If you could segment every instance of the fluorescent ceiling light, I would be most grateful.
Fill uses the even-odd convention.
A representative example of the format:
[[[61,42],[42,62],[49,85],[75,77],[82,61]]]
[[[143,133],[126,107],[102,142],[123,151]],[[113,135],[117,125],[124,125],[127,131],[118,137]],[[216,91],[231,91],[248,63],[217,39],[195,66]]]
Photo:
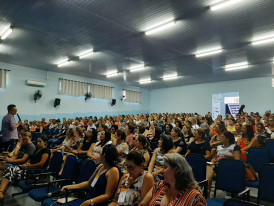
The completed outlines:
[[[240,2],[242,0],[223,0],[223,1],[216,3],[211,6],[210,7],[211,10],[214,11],[218,10],[236,3]]]
[[[274,42],[274,33],[270,34],[257,37],[252,40],[252,45],[260,45],[262,44]]]
[[[60,67],[64,66],[70,63],[70,62],[69,58],[68,60],[66,60],[58,64],[57,66]]]
[[[248,62],[241,62],[239,63],[232,64],[226,65],[225,66],[225,71],[230,71],[244,69],[249,67]]]
[[[195,55],[197,58],[211,55],[221,53],[223,51],[222,48],[218,47],[220,48],[214,48],[206,50],[198,51],[197,51]]]
[[[144,84],[151,83],[153,81],[150,79],[142,79],[144,80],[140,80],[139,83],[140,84]]]
[[[120,73],[117,72],[113,72],[106,75],[107,79],[108,78],[116,76]]]
[[[169,80],[171,80],[179,78],[180,77],[176,74],[177,75],[172,75],[164,76],[163,79],[164,81]]]
[[[7,36],[11,34],[13,30],[13,27],[11,26],[10,25],[9,29],[7,29],[2,35],[1,33],[1,38],[3,41],[6,37],[7,39]]]
[[[145,66],[144,65],[140,65],[135,67],[130,68],[130,72],[135,72],[140,71],[145,69]]]
[[[81,59],[89,55],[94,53],[93,50],[93,49],[89,51],[84,53],[79,56],[79,59]]]
[[[146,35],[150,35],[155,33],[166,29],[170,27],[175,25],[176,23],[174,19],[172,20],[170,20],[163,23],[157,24],[159,25],[152,27],[154,28],[149,29],[146,31],[145,32]]]

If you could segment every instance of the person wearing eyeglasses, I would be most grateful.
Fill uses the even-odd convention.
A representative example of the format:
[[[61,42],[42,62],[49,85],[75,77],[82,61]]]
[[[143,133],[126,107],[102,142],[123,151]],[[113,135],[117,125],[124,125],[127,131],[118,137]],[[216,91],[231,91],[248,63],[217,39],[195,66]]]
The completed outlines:
[[[126,169],[127,167],[128,174],[126,174],[122,177],[120,182],[118,188],[117,192],[113,200],[109,205],[109,206],[126,205],[137,206],[143,199],[148,192],[153,186],[154,182],[153,176],[145,171],[144,170],[145,157],[139,152],[137,151],[131,151],[127,156],[125,164]]]

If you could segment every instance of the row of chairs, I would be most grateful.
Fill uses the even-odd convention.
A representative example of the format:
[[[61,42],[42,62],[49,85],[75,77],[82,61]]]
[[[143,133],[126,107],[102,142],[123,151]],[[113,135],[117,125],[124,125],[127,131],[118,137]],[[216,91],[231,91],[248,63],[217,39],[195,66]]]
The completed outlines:
[[[214,197],[216,197],[216,190],[222,190],[231,193],[232,197],[245,197],[249,202],[250,190],[248,187],[254,187],[258,188],[257,203],[259,204],[261,199],[267,201],[274,203],[274,164],[270,162],[269,154],[267,149],[255,148],[249,149],[248,158],[248,162],[254,169],[259,175],[259,181],[251,182],[245,181],[246,173],[245,166],[243,162],[238,160],[228,159],[224,159],[220,161],[216,170],[217,175],[214,193]],[[205,159],[202,155],[190,154],[186,157],[186,159],[192,168],[195,179],[198,181],[199,185],[203,187],[204,196],[207,198],[208,195],[207,192],[208,183],[206,179],[206,168],[207,164]],[[211,198],[207,200],[209,206],[224,205],[225,201],[224,199]]]
[[[91,176],[96,167],[94,161],[88,160],[83,163],[79,172],[79,166],[78,161],[76,156],[68,156],[65,163],[62,174],[60,176],[59,174],[63,160],[63,156],[61,152],[56,152],[53,157],[49,166],[47,170],[37,172],[30,177],[25,180],[19,181],[18,185],[22,190],[22,192],[12,194],[13,198],[14,197],[21,194],[29,193],[29,196],[36,201],[41,202],[49,198],[49,193],[54,193],[61,190],[62,186],[74,183],[72,182],[80,183],[88,180]],[[50,202],[51,200],[47,201]]]

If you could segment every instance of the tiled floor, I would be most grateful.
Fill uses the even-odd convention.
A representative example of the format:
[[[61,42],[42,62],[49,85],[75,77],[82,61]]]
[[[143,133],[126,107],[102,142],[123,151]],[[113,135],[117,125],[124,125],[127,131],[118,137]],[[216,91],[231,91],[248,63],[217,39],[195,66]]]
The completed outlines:
[[[41,206],[41,203],[35,201],[28,196],[28,194],[24,194],[17,196],[14,199],[11,195],[11,194],[22,191],[17,187],[11,186],[10,186],[6,194],[6,195],[4,203],[5,206]]]

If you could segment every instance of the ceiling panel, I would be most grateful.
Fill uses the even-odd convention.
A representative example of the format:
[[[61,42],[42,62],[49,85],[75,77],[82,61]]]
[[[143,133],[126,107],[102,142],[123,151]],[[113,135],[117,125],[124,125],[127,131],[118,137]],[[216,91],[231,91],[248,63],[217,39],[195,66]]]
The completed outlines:
[[[155,1],[147,0],[130,1],[126,0],[54,0],[45,1],[41,0],[2,0],[0,6],[0,32],[4,31],[10,25],[14,25],[14,30],[8,38],[0,41],[0,61],[40,69],[82,76],[127,85],[138,86],[149,89],[162,88],[182,85],[197,84],[220,81],[267,76],[272,76],[271,68],[274,55],[274,44],[270,44],[256,47],[249,44],[253,37],[274,31],[274,1],[268,0],[243,0],[238,4],[216,12],[212,12],[209,7],[213,0],[159,0]],[[146,36],[143,32],[152,26],[171,18],[177,19],[175,26],[157,34]],[[209,48],[219,46],[225,50],[220,54],[197,59],[194,54],[197,50]],[[248,61],[252,67],[246,70],[231,72],[225,72],[223,66],[227,64],[236,63],[242,61]],[[162,80],[163,75],[177,72],[182,77],[177,80],[167,82]],[[145,64],[147,69],[141,72],[129,73],[129,67],[139,64]],[[80,60],[79,55],[92,48],[96,53]],[[57,68],[57,64],[69,58],[73,63],[61,68]],[[114,70],[120,72],[119,76],[112,78],[106,78],[107,73]],[[141,85],[137,81],[150,77],[154,83]]]

